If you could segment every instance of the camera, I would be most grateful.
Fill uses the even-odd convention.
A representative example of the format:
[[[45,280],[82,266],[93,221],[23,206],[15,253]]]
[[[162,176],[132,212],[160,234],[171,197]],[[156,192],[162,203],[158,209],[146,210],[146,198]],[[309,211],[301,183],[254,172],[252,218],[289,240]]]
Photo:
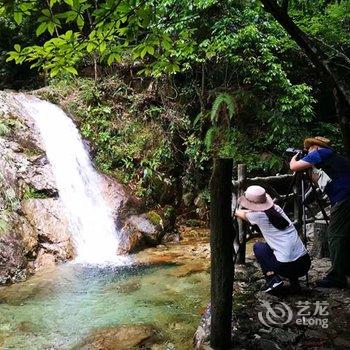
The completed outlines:
[[[301,159],[302,158],[308,154],[308,152],[306,150],[294,148],[292,147],[290,147],[285,150],[284,155],[289,158],[291,158],[295,155],[297,154],[298,155],[297,160]]]

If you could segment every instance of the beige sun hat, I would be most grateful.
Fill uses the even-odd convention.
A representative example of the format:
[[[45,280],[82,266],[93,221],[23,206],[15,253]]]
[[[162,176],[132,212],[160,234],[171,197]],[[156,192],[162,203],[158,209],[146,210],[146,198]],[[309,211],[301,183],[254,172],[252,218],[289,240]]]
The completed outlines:
[[[274,205],[274,203],[271,197],[267,194],[265,189],[260,186],[254,185],[248,187],[243,196],[239,197],[238,202],[242,207],[255,211],[262,211],[266,210],[270,208]]]
[[[321,136],[318,136],[314,137],[306,138],[304,141],[304,147],[305,149],[309,149],[312,145],[316,145],[322,147],[331,148],[331,143],[329,139]]]

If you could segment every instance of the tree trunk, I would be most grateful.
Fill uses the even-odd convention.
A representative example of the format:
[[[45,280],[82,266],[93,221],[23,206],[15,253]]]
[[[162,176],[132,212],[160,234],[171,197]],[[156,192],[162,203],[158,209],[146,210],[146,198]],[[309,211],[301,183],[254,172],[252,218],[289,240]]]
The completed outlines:
[[[238,220],[237,218],[238,224],[239,248],[237,254],[237,263],[240,264],[245,264],[246,256],[246,226],[244,221],[238,218]],[[244,164],[239,164],[238,167],[238,180],[239,184],[238,193],[237,199],[244,194],[244,190],[246,185],[245,181],[246,179],[246,165]]]
[[[333,93],[335,100],[335,104],[337,116],[339,121],[343,139],[344,147],[348,156],[350,156],[350,122],[349,118],[350,114],[350,105],[347,104],[343,97],[339,94],[337,89],[334,89]]]
[[[330,83],[334,86],[338,120],[344,137],[344,147],[348,155],[350,155],[350,118],[349,114],[350,106],[350,92],[348,88],[341,79],[337,76],[336,72],[332,71],[327,63],[327,58],[325,55],[310,39],[293,21],[288,14],[281,6],[279,6],[276,0],[261,0],[265,8],[281,25],[304,52],[321,74],[321,78]]]
[[[220,159],[216,158],[214,161],[212,176],[210,181],[211,213],[210,223],[211,233],[210,245],[211,249],[211,329],[210,344],[214,349],[225,350],[232,348],[231,332],[232,312],[232,298],[234,274],[234,270],[233,257],[234,253],[233,246],[234,232],[231,215],[231,202],[232,198],[231,189],[232,169],[233,159]]]

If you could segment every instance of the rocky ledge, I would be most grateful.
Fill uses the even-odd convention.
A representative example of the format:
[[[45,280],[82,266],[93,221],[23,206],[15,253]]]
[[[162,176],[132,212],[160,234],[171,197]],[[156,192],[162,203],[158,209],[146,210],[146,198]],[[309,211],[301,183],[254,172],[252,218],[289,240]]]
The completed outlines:
[[[315,287],[315,281],[325,275],[330,267],[329,259],[315,257],[312,262],[312,266],[309,275],[309,286],[304,279],[302,283],[302,288],[298,291],[290,289],[286,284],[277,297],[258,291],[264,285],[264,280],[256,261],[252,255],[248,259],[246,265],[237,265],[234,284],[233,317],[232,335],[235,348],[239,349],[274,350],[286,349],[290,350],[305,349],[350,349],[350,289],[324,289]],[[210,310],[209,305],[203,314],[200,324],[194,336],[194,349],[210,350]]]

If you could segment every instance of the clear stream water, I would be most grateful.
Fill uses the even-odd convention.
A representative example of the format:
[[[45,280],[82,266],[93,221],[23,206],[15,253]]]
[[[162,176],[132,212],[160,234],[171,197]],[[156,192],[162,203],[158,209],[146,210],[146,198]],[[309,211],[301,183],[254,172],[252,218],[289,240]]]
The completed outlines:
[[[175,277],[174,272],[179,267],[174,265],[134,267],[99,267],[67,263],[51,271],[40,273],[27,281],[13,286],[0,288],[0,349],[24,349],[28,350],[49,349],[72,349],[93,330],[107,326],[145,324],[153,326],[158,330],[165,349],[191,349],[193,335],[199,323],[200,315],[209,299],[209,273],[201,272],[184,277]]]

